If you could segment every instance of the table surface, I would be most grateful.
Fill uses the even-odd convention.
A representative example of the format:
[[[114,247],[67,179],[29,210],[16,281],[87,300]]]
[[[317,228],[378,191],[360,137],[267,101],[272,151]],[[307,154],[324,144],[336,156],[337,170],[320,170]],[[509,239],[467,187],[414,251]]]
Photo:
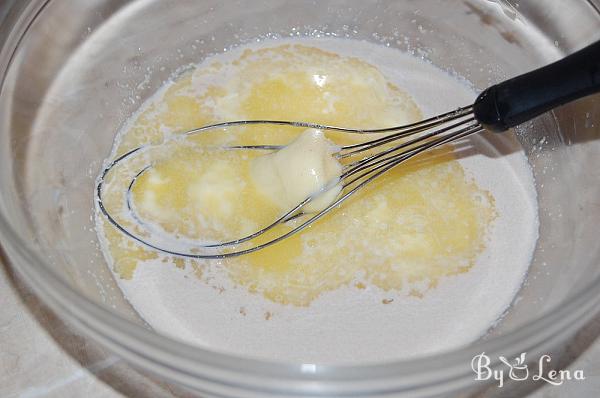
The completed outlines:
[[[34,295],[11,269],[0,261],[0,398],[70,397],[108,398],[129,397],[185,397],[190,395],[176,390],[172,387],[150,378],[128,366],[125,362],[72,329],[57,317]],[[600,315],[564,347],[574,357],[569,369],[582,369],[586,377],[584,381],[568,381],[558,387],[543,385],[532,393],[528,398],[564,398],[579,397],[583,398],[600,396],[600,339],[595,339],[600,333]]]

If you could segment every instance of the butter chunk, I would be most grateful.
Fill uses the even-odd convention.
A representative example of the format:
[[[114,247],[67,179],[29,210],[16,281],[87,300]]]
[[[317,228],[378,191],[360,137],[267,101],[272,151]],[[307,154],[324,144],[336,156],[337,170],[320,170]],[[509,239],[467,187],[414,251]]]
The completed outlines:
[[[335,201],[341,190],[341,186],[338,182],[343,167],[333,155],[339,148],[326,138],[322,130],[314,129],[307,129],[292,142],[280,150],[257,158],[253,161],[251,173],[254,182],[259,191],[285,210],[290,210],[296,206],[311,195],[313,199],[301,209],[305,212],[317,212],[325,208]]]

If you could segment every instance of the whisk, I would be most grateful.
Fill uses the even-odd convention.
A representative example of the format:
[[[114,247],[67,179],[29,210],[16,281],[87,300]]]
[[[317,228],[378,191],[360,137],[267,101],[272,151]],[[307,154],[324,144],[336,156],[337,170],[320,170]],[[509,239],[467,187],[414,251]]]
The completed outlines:
[[[343,146],[333,155],[339,159],[347,158],[351,160],[343,167],[341,175],[324,186],[319,192],[313,193],[269,224],[248,235],[224,242],[208,243],[191,242],[192,249],[178,250],[180,240],[156,243],[118,222],[105,206],[103,201],[104,181],[108,174],[120,164],[156,145],[146,145],[135,148],[117,158],[105,166],[96,186],[96,201],[99,209],[111,224],[128,237],[150,248],[175,256],[203,259],[219,259],[247,254],[275,244],[301,231],[325,216],[361,189],[391,169],[424,152],[484,131],[503,132],[563,104],[600,91],[600,40],[554,63],[487,88],[477,98],[473,104],[408,125],[377,129],[355,129],[304,122],[269,120],[244,120],[219,123],[198,128],[175,136],[173,140],[207,131],[243,125],[274,125],[316,129],[354,134],[385,134],[375,139],[360,143]],[[301,210],[322,193],[340,184],[342,189],[336,200],[315,214],[305,214]],[[134,213],[130,194],[138,178],[153,167],[151,163],[141,168],[130,181],[127,192],[127,209],[135,221],[145,229],[152,229]],[[252,240],[281,224],[305,216],[290,229],[260,244],[252,244]],[[272,151],[280,150],[282,145],[232,145],[222,149]]]

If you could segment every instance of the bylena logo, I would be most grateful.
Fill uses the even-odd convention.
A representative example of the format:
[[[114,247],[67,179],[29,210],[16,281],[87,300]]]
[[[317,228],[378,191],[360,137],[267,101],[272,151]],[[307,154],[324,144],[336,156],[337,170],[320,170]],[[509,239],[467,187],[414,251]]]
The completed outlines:
[[[489,356],[483,353],[474,356],[471,362],[472,369],[475,374],[475,380],[483,381],[488,380],[494,380],[498,382],[498,386],[502,387],[506,378],[516,381],[522,381],[530,379],[534,381],[542,381],[558,387],[568,380],[574,380],[581,381],[586,379],[583,370],[558,370],[550,369],[551,365],[551,357],[548,355],[542,355],[537,362],[528,364],[526,357],[526,353],[522,353],[512,361],[507,360],[504,356],[497,357],[503,365],[497,369],[490,368],[491,360]]]

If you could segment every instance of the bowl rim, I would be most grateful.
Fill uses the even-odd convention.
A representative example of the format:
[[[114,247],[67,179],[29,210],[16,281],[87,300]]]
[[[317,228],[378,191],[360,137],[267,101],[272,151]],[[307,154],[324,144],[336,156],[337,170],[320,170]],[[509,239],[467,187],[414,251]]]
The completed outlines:
[[[499,356],[514,356],[522,351],[537,356],[554,341],[565,339],[600,311],[600,276],[594,279],[554,308],[527,322],[522,326],[503,335],[476,342],[468,346],[433,355],[383,363],[350,365],[323,365],[256,359],[217,352],[160,335],[113,312],[76,291],[65,279],[48,265],[32,244],[17,233],[4,214],[0,211],[0,240],[10,264],[20,271],[39,296],[61,315],[74,322],[93,337],[133,363],[190,387],[212,392],[221,391],[223,385],[230,391],[246,390],[257,393],[289,393],[319,396],[334,393],[352,395],[366,392],[383,395],[393,392],[407,392],[427,389],[445,392],[475,382],[470,364],[474,355],[485,352],[491,359],[490,368],[500,366]],[[0,49],[0,91],[3,86],[14,57],[29,28],[45,8],[53,0],[30,0],[13,23],[11,31]]]

